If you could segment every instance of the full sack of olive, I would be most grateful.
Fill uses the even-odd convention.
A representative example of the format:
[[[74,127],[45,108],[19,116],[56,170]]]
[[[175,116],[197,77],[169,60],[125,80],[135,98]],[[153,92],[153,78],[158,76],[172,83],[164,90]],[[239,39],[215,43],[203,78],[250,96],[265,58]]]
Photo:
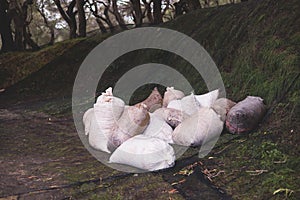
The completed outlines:
[[[83,117],[83,121],[85,128],[85,133],[88,137],[89,144],[95,149],[106,152],[111,154],[109,162],[129,165],[141,169],[151,171],[172,167],[175,162],[175,153],[171,144],[176,144],[186,146],[199,146],[213,138],[220,135],[223,129],[225,123],[229,132],[238,134],[251,131],[256,127],[262,119],[266,111],[266,107],[260,97],[249,96],[244,100],[237,103],[225,98],[218,98],[220,92],[216,90],[200,95],[191,94],[186,96],[182,91],[176,90],[172,87],[168,87],[165,92],[163,98],[155,87],[149,97],[142,102],[132,106],[125,105],[124,100],[114,96],[110,87],[98,97],[94,107],[87,110]]]

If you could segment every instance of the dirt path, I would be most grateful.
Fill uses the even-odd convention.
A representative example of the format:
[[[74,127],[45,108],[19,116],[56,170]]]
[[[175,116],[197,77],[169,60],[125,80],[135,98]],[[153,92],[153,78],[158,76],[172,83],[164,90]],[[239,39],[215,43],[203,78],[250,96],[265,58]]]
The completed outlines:
[[[209,199],[225,199],[224,195],[205,184],[200,171],[191,176],[179,175],[174,176],[175,173],[185,166],[196,160],[187,160],[176,167],[172,169],[157,173],[135,174],[130,174],[114,170],[102,164],[90,155],[83,146],[77,134],[71,117],[54,117],[41,112],[37,108],[33,109],[26,105],[27,109],[23,106],[0,109],[0,199],[117,199],[197,199],[201,196],[211,197]]]

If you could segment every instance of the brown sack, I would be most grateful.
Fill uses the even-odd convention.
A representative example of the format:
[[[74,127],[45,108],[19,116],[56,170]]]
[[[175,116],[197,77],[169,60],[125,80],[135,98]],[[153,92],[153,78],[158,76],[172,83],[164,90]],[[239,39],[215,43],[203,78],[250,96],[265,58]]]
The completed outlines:
[[[146,110],[146,106],[144,103],[134,106],[129,106],[125,107],[124,111],[119,119],[115,125],[111,130],[111,132],[108,143],[108,148],[111,152],[112,151],[119,146],[124,142],[130,138],[136,135],[143,133],[149,124],[150,118],[148,111]]]
[[[152,112],[153,112],[157,109],[162,107],[162,102],[163,100],[161,95],[156,87],[155,87],[149,96],[143,101],[135,105],[136,106],[138,106],[143,103],[144,104],[147,106],[147,111]]]
[[[236,105],[236,103],[226,98],[222,98],[218,99],[213,103],[212,108],[220,117],[220,119],[224,122],[225,122],[227,113],[228,113],[231,108]]]
[[[234,133],[240,134],[241,133],[248,132],[256,128],[264,116],[266,111],[266,107],[263,102],[263,99],[259,97],[249,96],[248,97],[231,108],[227,115],[226,120],[226,126],[229,132]]]
[[[159,108],[161,109],[157,109],[154,113],[155,115],[160,117],[165,121],[172,127],[174,128],[176,127],[182,122],[190,116],[183,112],[182,111],[171,108]]]

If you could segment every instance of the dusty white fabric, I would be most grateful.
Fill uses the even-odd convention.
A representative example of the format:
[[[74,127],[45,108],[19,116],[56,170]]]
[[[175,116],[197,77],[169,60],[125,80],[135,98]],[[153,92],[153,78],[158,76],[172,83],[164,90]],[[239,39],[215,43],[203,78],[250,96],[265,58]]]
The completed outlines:
[[[94,148],[95,149],[110,153],[110,152],[107,147],[108,139],[108,137],[103,133],[98,125],[94,111],[94,109],[92,108],[85,113],[84,117],[85,133],[87,136],[88,134],[88,139],[90,146]]]
[[[175,144],[186,146],[198,146],[203,144],[209,141],[213,138],[220,135],[223,129],[223,123],[218,116],[212,109],[208,108],[202,107],[199,111],[187,119],[177,126],[173,132],[173,140]]]
[[[150,120],[149,124],[143,133],[143,135],[147,135],[146,136],[158,138],[167,142],[168,143],[173,143],[172,136],[173,128],[161,117],[151,113],[150,116]]]
[[[173,100],[168,104],[167,108],[172,108],[180,111],[185,113],[189,115],[191,115],[195,113],[199,110],[200,107],[198,101],[196,99],[194,94],[192,94],[187,96],[186,96],[179,100]]]
[[[83,117],[83,122],[85,126],[85,134],[88,135],[88,139],[90,146],[98,150],[104,151],[110,153],[107,147],[108,140],[111,134],[111,129],[112,129],[123,112],[124,108],[124,101],[118,98],[113,96],[112,89],[113,88],[109,88],[104,92],[97,98],[97,102],[95,103],[93,108],[87,110]]]
[[[185,96],[183,92],[179,90],[175,90],[174,87],[168,87],[167,86],[166,91],[164,94],[163,103],[163,107],[167,107],[170,101],[171,102],[172,100],[176,100],[181,99]]]
[[[108,88],[102,95],[98,97],[97,101],[94,105],[94,110],[99,129],[108,136],[110,135],[110,131],[120,117],[123,112],[125,104],[123,100],[119,98],[113,96],[111,88]]]
[[[195,97],[201,107],[205,107],[210,108],[217,99],[219,95],[219,90],[216,90],[212,91],[208,93],[200,95],[195,95]]]
[[[108,147],[111,150],[113,150],[123,143],[123,142],[132,137],[139,134],[143,133],[147,126],[148,126],[150,119],[149,113],[148,113],[146,104],[142,104],[144,103],[134,106],[127,106],[119,119],[114,125],[110,133]]]
[[[175,161],[175,154],[173,148],[166,142],[157,138],[154,138],[143,135],[138,135],[129,139],[116,149],[108,161],[112,163],[117,163],[129,165],[138,168],[149,171],[153,171],[161,169],[168,168],[173,166]]]
[[[178,110],[171,108],[160,108],[154,112],[155,115],[160,117],[170,125],[170,126],[175,128],[176,127],[186,119],[190,116],[186,114],[186,113],[179,110]]]

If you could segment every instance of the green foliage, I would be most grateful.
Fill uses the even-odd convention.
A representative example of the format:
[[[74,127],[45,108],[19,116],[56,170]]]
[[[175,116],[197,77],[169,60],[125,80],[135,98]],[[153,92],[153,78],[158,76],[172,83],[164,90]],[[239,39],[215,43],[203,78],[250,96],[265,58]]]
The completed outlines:
[[[273,167],[276,163],[280,163],[281,162],[283,163],[287,161],[287,155],[286,155],[279,150],[276,144],[269,141],[268,141],[261,143],[261,150],[260,148],[261,153],[260,157],[261,159],[261,164],[263,167],[268,169]]]

